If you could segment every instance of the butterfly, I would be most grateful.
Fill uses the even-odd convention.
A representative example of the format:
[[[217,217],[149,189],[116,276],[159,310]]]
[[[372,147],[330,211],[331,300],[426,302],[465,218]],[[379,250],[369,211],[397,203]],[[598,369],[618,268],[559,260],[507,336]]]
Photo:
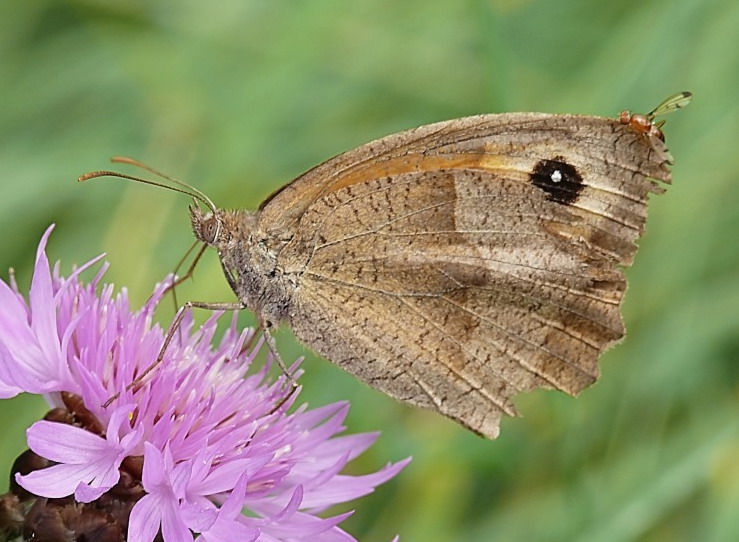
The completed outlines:
[[[325,161],[270,195],[256,211],[219,209],[200,192],[190,193],[206,205],[189,208],[195,238],[217,250],[225,276],[238,299],[238,304],[195,304],[209,308],[253,309],[266,329],[285,321],[302,343],[374,388],[404,402],[435,410],[487,438],[497,438],[501,416],[515,416],[514,395],[540,388],[553,388],[575,395],[599,379],[599,355],[625,335],[620,309],[626,286],[624,271],[632,262],[646,221],[648,195],[662,193],[671,180],[671,158],[656,116],[684,107],[692,96],[687,91],[670,97],[646,116],[622,112],[618,119],[571,115],[534,113],[486,114],[437,123],[387,136]]]

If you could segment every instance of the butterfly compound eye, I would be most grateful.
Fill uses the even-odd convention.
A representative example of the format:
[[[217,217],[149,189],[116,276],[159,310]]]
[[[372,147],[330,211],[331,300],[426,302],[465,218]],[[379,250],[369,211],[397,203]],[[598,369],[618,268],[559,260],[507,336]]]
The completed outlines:
[[[209,244],[215,244],[219,235],[220,229],[220,222],[216,216],[211,215],[204,222],[202,231],[203,235],[203,241]]]
[[[215,244],[220,234],[221,228],[220,218],[212,213],[205,213],[197,207],[191,206],[190,211],[193,233],[198,240],[209,244]]]

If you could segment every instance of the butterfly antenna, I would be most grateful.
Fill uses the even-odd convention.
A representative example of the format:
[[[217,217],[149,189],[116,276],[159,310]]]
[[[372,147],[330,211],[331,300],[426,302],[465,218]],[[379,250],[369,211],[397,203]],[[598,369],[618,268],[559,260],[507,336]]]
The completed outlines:
[[[184,183],[167,178],[166,179],[186,188],[180,188],[148,179],[108,170],[101,170],[87,173],[78,177],[77,182],[84,182],[94,178],[107,177],[114,177],[129,180],[162,188],[185,194],[190,196],[204,204],[212,213],[217,214],[217,208],[211,200],[200,191]]]
[[[178,185],[199,196],[204,200],[208,202],[208,206],[211,211],[215,211],[215,206],[211,200],[202,192],[196,188],[182,181],[167,175],[133,158],[117,156],[112,158],[111,157],[111,162],[128,164],[148,171],[153,174]]]

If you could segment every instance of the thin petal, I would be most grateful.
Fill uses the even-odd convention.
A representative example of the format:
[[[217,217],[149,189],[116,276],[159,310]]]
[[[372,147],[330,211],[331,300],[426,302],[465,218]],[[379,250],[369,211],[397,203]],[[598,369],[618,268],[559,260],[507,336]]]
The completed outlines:
[[[142,478],[142,483],[144,487],[148,492],[152,492],[156,486],[161,485],[166,479],[166,472],[164,463],[164,459],[160,451],[154,446],[148,442],[144,442],[144,464]]]
[[[230,490],[239,479],[244,472],[252,473],[257,472],[268,464],[273,458],[273,454],[260,454],[260,455],[239,460],[235,460],[219,466],[212,469],[208,476],[201,482],[194,486],[189,486],[189,489],[198,491],[203,494],[215,494]]]
[[[264,533],[268,533],[279,540],[290,539],[317,541],[331,540],[354,541],[354,539],[336,527],[340,523],[353,514],[352,511],[329,518],[319,518],[309,514],[298,512],[291,516],[290,521],[277,522],[265,521],[259,526]]]
[[[278,515],[273,518],[272,517],[273,521],[280,521],[294,514],[299,508],[303,499],[303,487],[299,484],[295,489],[290,499],[285,507]]]
[[[103,438],[83,429],[68,424],[46,421],[40,421],[33,424],[27,431],[27,436],[29,448],[39,455],[54,462],[76,464],[88,464],[97,460],[102,456],[111,452],[113,445]]]
[[[26,380],[30,380],[30,385],[36,387],[46,380],[50,380],[54,377],[47,373],[48,366],[41,350],[38,346],[37,341],[28,324],[28,315],[26,307],[21,304],[16,295],[4,282],[0,280],[0,342],[3,346],[4,352],[2,362],[3,366],[0,378],[6,385],[14,385],[35,393],[35,389],[28,389],[25,385]]]
[[[203,532],[211,529],[214,524],[217,520],[219,515],[218,509],[211,503],[207,499],[199,500],[198,504],[184,503],[180,507],[180,515],[187,527],[196,532]],[[206,501],[204,504],[202,501]]]
[[[16,386],[33,393],[45,393],[62,390],[73,391],[75,388],[65,360],[61,354],[60,340],[57,328],[57,315],[52,282],[49,266],[44,250],[53,225],[46,230],[39,244],[30,293],[30,309],[24,305],[18,295],[0,280],[0,337],[11,357],[2,362],[6,364],[12,360],[13,375],[7,380],[9,367],[5,367],[2,378],[5,387]]]
[[[117,475],[111,483],[94,487],[90,485],[81,483],[78,485],[74,492],[75,500],[81,503],[89,503],[96,500],[111,488],[118,481],[119,475]]]
[[[46,359],[53,363],[64,363],[61,355],[57,324],[56,309],[50,269],[48,259],[45,253],[45,249],[48,238],[54,227],[50,226],[43,235],[37,250],[36,262],[29,295],[29,299],[32,319],[31,327]]]
[[[0,399],[11,398],[26,390],[15,384],[15,377],[17,370],[15,361],[5,345],[1,340],[0,343]]]
[[[243,507],[243,503],[249,479],[248,475],[244,473],[237,482],[229,496],[220,508],[220,515],[225,518],[232,519],[241,513]]]
[[[167,500],[162,503],[162,535],[164,542],[192,542],[193,536],[190,530],[188,529],[180,515],[176,501]]]
[[[68,496],[74,493],[80,481],[90,478],[90,467],[86,465],[60,464],[31,472],[26,475],[21,475],[16,472],[15,479],[23,488],[36,495],[51,498],[59,498]]]
[[[373,492],[376,487],[394,477],[410,462],[412,458],[408,458],[402,461],[392,464],[377,472],[361,476],[352,476],[338,475],[311,491],[306,491],[303,507],[310,509],[322,509],[329,506],[358,498]]]
[[[232,542],[236,541],[243,542],[252,542],[260,536],[260,530],[254,527],[246,525],[237,519],[231,520],[219,519],[211,529],[204,533],[198,538],[210,542]]]
[[[152,542],[159,531],[161,523],[161,511],[159,499],[152,495],[144,495],[134,506],[130,513],[127,539],[131,541],[146,542]]]

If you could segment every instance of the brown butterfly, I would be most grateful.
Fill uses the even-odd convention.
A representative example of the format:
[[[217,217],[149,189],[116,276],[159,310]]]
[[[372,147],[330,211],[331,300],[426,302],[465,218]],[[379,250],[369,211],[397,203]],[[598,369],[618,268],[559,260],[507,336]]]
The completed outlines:
[[[516,415],[512,396],[538,388],[556,388],[575,395],[599,378],[598,357],[625,334],[619,308],[626,286],[623,269],[632,263],[638,238],[644,230],[648,195],[665,191],[659,183],[670,183],[670,157],[655,116],[687,105],[691,93],[681,93],[666,100],[647,116],[623,112],[619,119],[533,113],[481,115],[428,125],[382,138],[328,160],[275,192],[255,211],[218,209],[198,191],[190,192],[209,208],[190,207],[195,238],[217,249],[226,278],[239,299],[239,304],[190,304],[207,308],[252,309],[267,328],[284,320],[304,344],[373,387],[407,403],[439,411],[481,435],[496,438],[502,414]],[[94,172],[85,179],[112,172]]]

